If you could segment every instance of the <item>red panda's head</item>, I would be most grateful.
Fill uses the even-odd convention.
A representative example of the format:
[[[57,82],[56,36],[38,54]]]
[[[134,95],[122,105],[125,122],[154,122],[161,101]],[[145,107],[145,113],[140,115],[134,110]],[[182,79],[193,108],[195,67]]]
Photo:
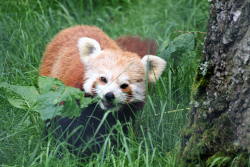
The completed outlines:
[[[148,82],[149,86],[155,83],[156,79],[158,79],[164,70],[166,66],[166,62],[162,59],[158,57],[151,55],[145,56],[141,59],[137,54],[129,52],[124,52],[120,50],[102,50],[99,44],[96,40],[85,37],[79,39],[78,44],[79,51],[81,59],[84,65],[84,76],[85,80],[83,86],[85,92],[93,96],[99,96],[100,99],[99,104],[101,108],[105,110],[112,109],[119,110],[123,106],[135,102],[145,101],[146,87],[146,82],[147,64],[149,61],[150,67],[148,73]]]

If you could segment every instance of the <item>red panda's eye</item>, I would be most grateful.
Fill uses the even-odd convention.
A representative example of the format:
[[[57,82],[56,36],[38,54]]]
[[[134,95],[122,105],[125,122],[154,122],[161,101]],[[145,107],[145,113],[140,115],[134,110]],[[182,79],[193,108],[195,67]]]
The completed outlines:
[[[105,77],[102,77],[100,78],[103,83],[107,83],[107,81]]]
[[[129,86],[127,84],[123,84],[119,87],[121,87],[121,89],[125,89]]]

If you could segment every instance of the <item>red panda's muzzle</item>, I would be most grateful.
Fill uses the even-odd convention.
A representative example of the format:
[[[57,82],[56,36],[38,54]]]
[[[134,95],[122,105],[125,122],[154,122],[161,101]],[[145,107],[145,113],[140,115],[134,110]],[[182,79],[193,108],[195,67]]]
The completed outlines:
[[[113,109],[117,106],[115,105],[119,105],[117,104],[113,101],[114,102],[109,102],[105,100],[101,100],[101,104],[102,102],[103,104],[104,105],[106,109]]]
[[[113,93],[111,92],[109,92],[105,94],[105,100],[109,101],[107,102],[111,102],[116,99],[115,98],[115,97]]]
[[[115,96],[113,92],[109,92],[104,95],[104,100],[102,100],[102,102],[107,109],[111,109],[116,107],[117,104],[115,102]]]

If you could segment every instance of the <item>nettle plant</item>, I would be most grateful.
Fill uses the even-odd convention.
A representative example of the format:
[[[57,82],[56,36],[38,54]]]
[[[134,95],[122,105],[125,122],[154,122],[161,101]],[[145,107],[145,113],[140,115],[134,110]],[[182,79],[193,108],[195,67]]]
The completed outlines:
[[[203,32],[193,31],[195,32],[181,31],[175,31],[168,37],[166,41],[164,41],[158,51],[158,55],[162,58],[169,62],[172,60],[172,68],[176,69],[182,62],[184,57],[184,55],[186,55],[191,52],[195,55],[196,59],[199,60],[202,53],[202,49],[203,45],[204,37],[207,34]]]
[[[39,76],[38,80],[38,84],[39,88],[32,86],[22,86],[10,85],[4,82],[0,83],[0,87],[5,87],[6,91],[7,98],[11,105],[15,107],[34,111],[39,112],[42,120],[52,119],[57,116],[67,117],[71,118],[80,116],[81,112],[81,108],[84,108],[94,101],[94,99],[84,97],[84,93],[79,89],[72,87],[66,87],[64,83],[57,79],[51,77]],[[64,106],[59,104],[64,101]],[[81,104],[79,105],[77,104],[77,100]]]

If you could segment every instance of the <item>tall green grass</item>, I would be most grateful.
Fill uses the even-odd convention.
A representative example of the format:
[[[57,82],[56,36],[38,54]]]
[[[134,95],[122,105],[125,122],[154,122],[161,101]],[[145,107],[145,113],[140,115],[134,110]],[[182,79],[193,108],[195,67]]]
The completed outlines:
[[[206,31],[207,7],[202,0],[137,0],[133,1],[125,0],[100,1],[96,0],[81,1],[73,0],[58,1],[24,0],[20,1],[10,0],[0,2],[0,82],[7,82],[14,85],[31,85],[36,86],[40,61],[46,46],[56,33],[65,28],[80,24],[95,25],[101,28],[112,38],[129,34],[133,35],[137,34],[144,38],[154,38],[159,45],[165,41],[173,31]],[[46,140],[44,136],[45,124],[35,112],[13,108],[9,103],[4,90],[0,90],[0,165],[35,166],[120,166],[178,166],[177,154],[180,140],[179,132],[185,123],[188,113],[190,91],[198,60],[193,54],[183,56],[184,61],[176,69],[172,69],[174,63],[170,61],[162,77],[156,84],[147,99],[147,104],[142,112],[138,112],[134,127],[130,121],[129,135],[124,135],[121,130],[122,124],[117,124],[116,128],[121,138],[120,149],[116,152],[108,139],[105,145],[105,149],[98,154],[86,158],[73,155],[66,148],[66,143],[55,143],[53,138]],[[61,159],[57,155],[64,155]]]

